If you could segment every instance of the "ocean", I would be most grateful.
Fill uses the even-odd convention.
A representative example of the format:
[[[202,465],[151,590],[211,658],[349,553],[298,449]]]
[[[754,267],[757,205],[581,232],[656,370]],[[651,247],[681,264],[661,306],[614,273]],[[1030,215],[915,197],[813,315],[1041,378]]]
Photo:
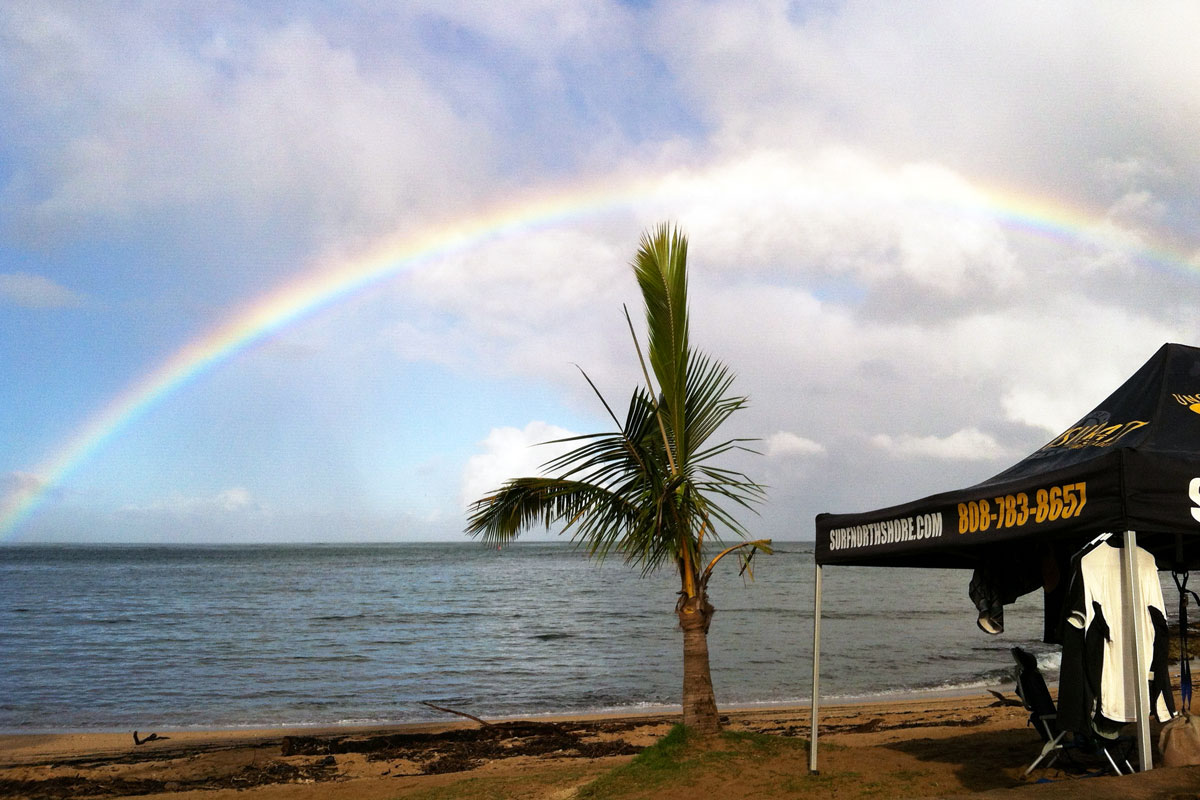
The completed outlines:
[[[670,570],[647,576],[615,557],[598,564],[567,543],[518,543],[499,550],[467,542],[423,544],[209,546],[0,546],[0,732],[159,730],[390,723],[450,719],[422,701],[488,718],[678,708],[682,645],[673,610],[679,583]],[[1030,594],[1006,610],[1006,632],[993,638],[979,631],[967,590],[970,572],[829,567],[823,573],[822,700],[1011,684],[1011,646],[1026,646],[1053,667],[1054,648],[1041,644],[1041,593]],[[812,543],[783,542],[773,556],[756,558],[753,582],[738,577],[735,563],[722,564],[709,589],[715,614],[709,641],[718,704],[725,707],[806,702],[810,696],[813,592]]]

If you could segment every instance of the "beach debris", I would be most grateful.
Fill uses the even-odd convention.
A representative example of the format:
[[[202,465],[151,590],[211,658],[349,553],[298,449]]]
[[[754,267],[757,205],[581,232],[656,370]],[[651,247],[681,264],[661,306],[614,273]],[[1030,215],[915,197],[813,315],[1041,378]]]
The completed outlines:
[[[856,733],[867,733],[879,731],[884,725],[885,720],[881,717],[877,717],[851,726],[846,731]]]
[[[298,765],[273,760],[265,763],[246,765],[237,770],[213,774],[196,774],[165,780],[143,777],[128,777],[104,775],[59,775],[48,778],[0,779],[0,797],[36,800],[71,800],[82,797],[134,797],[144,795],[228,789],[239,790],[279,784],[309,784],[334,780],[338,777],[336,766],[322,762]],[[95,765],[97,760],[89,757],[88,764]],[[104,771],[112,769],[111,763],[103,766]]]
[[[997,699],[995,703],[994,701],[989,707],[1003,706],[1022,706],[1024,705],[1022,701],[1018,699],[1006,697],[1000,692],[990,689],[986,690]]]
[[[491,727],[492,724],[476,716],[460,711],[436,705],[427,701],[420,701],[421,704],[442,712],[460,716],[470,719],[486,727]]]
[[[134,730],[133,733],[134,745],[142,745],[152,741],[169,740],[170,736],[160,736],[156,733],[152,733],[145,737],[139,738],[138,731]]]
[[[619,737],[605,738],[599,734],[621,730],[617,726],[594,723],[573,723],[569,725],[547,722],[513,721],[490,724],[481,728],[453,729],[447,731],[338,736],[287,736],[283,738],[281,753],[284,757],[362,753],[368,760],[393,762],[392,771],[396,772],[398,762],[411,762],[416,774],[437,774],[470,770],[489,761],[516,757],[593,758],[635,754],[642,749]]]
[[[857,714],[849,717],[845,723],[834,720],[822,723],[821,728],[822,732],[839,733],[873,733],[922,728],[951,727],[971,727],[985,724],[990,717],[985,713],[971,716],[927,718],[926,714],[919,712],[901,712],[884,717],[873,717],[864,721]],[[779,733],[781,729],[763,728],[762,733]],[[792,734],[801,733],[808,729],[791,728]]]

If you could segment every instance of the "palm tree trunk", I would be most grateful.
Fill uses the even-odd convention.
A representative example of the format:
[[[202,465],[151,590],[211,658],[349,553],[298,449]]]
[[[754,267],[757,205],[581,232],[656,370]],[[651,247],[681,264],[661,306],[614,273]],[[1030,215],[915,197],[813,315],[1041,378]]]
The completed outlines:
[[[683,709],[683,724],[703,735],[711,735],[720,731],[720,727],[710,670],[707,635],[712,616],[715,610],[703,594],[698,597],[689,598],[679,607],[677,612],[684,642],[682,703]]]

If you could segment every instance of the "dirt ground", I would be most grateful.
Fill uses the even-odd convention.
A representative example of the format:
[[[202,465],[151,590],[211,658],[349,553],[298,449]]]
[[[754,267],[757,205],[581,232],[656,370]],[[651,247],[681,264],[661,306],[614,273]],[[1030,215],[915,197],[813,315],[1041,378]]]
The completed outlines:
[[[500,722],[485,726],[470,722],[389,728],[283,731],[161,732],[151,741],[135,745],[132,733],[0,737],[0,798],[170,798],[174,800],[389,799],[512,798],[522,800],[566,800],[633,759],[634,754],[665,736],[677,720],[674,716],[647,716]],[[1042,747],[1022,708],[987,695],[828,707],[821,712],[818,775],[808,771],[809,709],[779,708],[734,711],[726,714],[727,730],[766,734],[740,749],[717,742],[692,771],[682,771],[649,790],[617,783],[614,796],[693,800],[699,792],[710,798],[1000,797],[1005,798],[1200,798],[1200,768],[1158,769],[1128,777],[1089,777],[1086,762],[1073,769],[1039,769],[1027,778],[1022,773]]]

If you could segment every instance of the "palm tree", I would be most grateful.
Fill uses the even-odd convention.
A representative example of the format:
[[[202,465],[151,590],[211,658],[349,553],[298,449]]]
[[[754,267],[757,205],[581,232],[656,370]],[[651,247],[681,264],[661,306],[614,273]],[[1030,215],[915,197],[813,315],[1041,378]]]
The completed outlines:
[[[715,733],[720,727],[710,673],[707,636],[714,609],[708,599],[708,583],[719,560],[736,553],[746,571],[755,552],[771,552],[769,540],[744,541],[722,549],[719,528],[747,540],[746,531],[730,512],[730,505],[748,508],[765,497],[763,488],[741,473],[713,465],[716,458],[744,447],[740,438],[710,444],[713,434],[734,412],[746,406],[746,398],[727,394],[734,378],[723,364],[689,348],[685,235],[665,225],[643,235],[633,266],[644,299],[648,334],[649,371],[627,309],[625,315],[647,386],[635,388],[622,424],[585,372],[584,376],[618,428],[613,432],[582,435],[559,441],[577,443],[573,450],[543,466],[548,477],[517,478],[473,503],[466,532],[490,544],[507,543],[532,524],[559,525],[592,556],[600,558],[615,550],[647,574],[669,563],[676,567],[682,584],[675,609],[684,639],[683,724],[704,734]],[[720,551],[705,564],[705,547]]]

